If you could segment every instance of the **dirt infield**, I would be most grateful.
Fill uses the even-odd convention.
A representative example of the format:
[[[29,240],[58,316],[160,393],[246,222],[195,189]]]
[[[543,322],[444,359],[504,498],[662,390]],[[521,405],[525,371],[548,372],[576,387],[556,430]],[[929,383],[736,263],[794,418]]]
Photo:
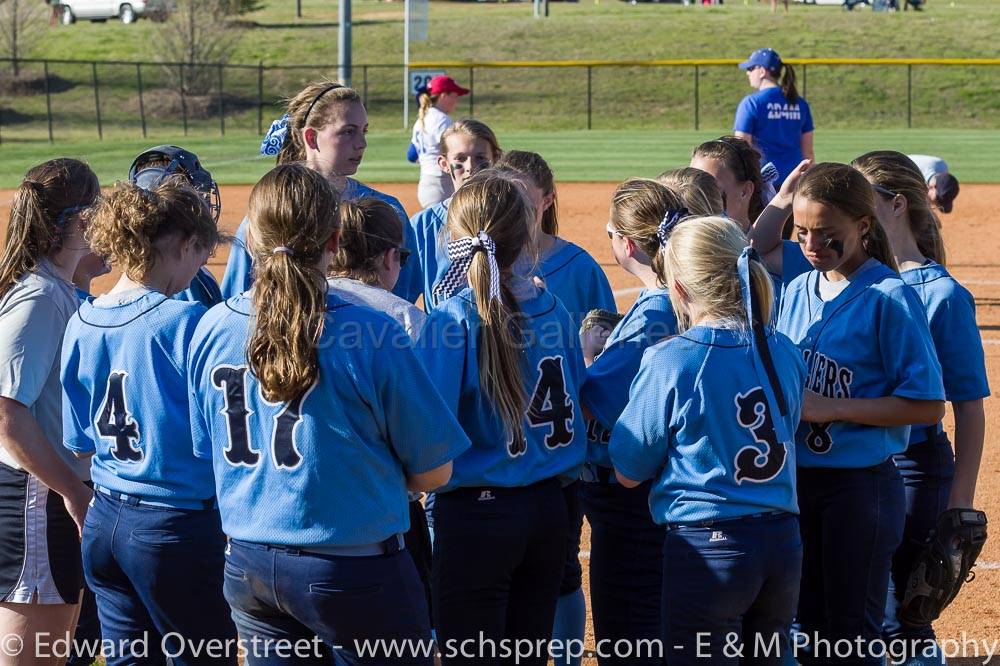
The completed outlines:
[[[1000,185],[966,185],[956,201],[953,213],[943,218],[949,270],[974,294],[978,308],[978,321],[985,347],[990,382],[996,392],[1000,389],[1000,232],[993,225],[996,205],[1000,200]],[[605,230],[609,202],[615,183],[565,183],[559,185],[559,211],[561,235],[588,249],[606,270],[621,308],[628,307],[638,291],[639,283],[619,269],[611,256]],[[1000,534],[995,533],[983,551],[974,582],[968,585],[936,625],[940,639],[992,640],[1000,638],[1000,604],[996,590],[1000,587]],[[994,444],[1000,432],[1000,407],[993,397],[986,400],[987,425],[985,450],[976,502],[992,519],[1000,514],[1000,450]],[[250,187],[228,186],[222,191],[223,211],[221,226],[228,232],[233,233],[244,213]],[[418,210],[415,185],[386,184],[377,187],[400,198],[408,212]],[[210,268],[220,278],[224,270],[227,251],[221,250],[210,262]],[[6,224],[11,193],[0,190],[0,224]],[[111,281],[110,275],[94,284],[96,293],[106,289]],[[589,556],[589,534],[585,527],[582,557]],[[592,629],[588,623],[588,644],[593,645]],[[950,432],[950,409],[947,423]]]

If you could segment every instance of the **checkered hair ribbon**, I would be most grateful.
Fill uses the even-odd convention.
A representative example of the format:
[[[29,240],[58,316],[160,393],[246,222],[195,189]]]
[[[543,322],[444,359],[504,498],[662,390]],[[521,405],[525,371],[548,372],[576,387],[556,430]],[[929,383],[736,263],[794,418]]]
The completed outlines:
[[[665,213],[657,229],[656,235],[662,248],[666,247],[670,234],[676,225],[685,217],[689,215],[689,211],[685,208],[681,208],[677,210],[668,209]]]
[[[501,297],[500,284],[500,272],[495,255],[496,247],[492,238],[484,231],[479,231],[475,237],[466,237],[449,241],[447,245],[447,254],[452,263],[443,277],[434,287],[432,293],[437,304],[455,294],[466,285],[468,278],[468,270],[475,252],[484,251],[487,255],[490,274],[490,299]]]

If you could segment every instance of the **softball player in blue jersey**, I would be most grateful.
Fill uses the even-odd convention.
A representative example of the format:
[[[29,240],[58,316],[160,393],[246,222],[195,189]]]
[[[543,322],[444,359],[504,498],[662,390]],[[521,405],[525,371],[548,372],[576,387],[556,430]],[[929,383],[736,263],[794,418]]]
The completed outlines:
[[[402,539],[409,525],[407,490],[431,490],[449,481],[452,459],[470,446],[411,349],[406,331],[388,316],[327,294],[326,270],[339,247],[338,195],[323,175],[301,164],[277,166],[255,185],[249,202],[249,244],[256,266],[254,288],[212,309],[200,322],[191,343],[189,370],[195,455],[212,459],[223,529],[230,538],[224,574],[224,592],[241,638],[260,647],[248,656],[247,664],[330,663],[331,657],[350,664],[433,663],[431,658],[413,654],[393,657],[385,651],[362,657],[360,641],[383,639],[430,641],[430,624],[423,588]],[[324,644],[323,654],[293,655],[273,641],[309,641],[317,638]]]
[[[808,369],[801,424],[796,434],[800,520],[804,548],[802,580],[797,617],[803,633],[815,650],[810,658],[822,661],[830,658],[828,644],[817,644],[816,638],[854,641],[853,663],[879,663],[878,648],[868,650],[869,641],[880,639],[892,556],[901,541],[905,516],[903,483],[890,457],[905,450],[912,424],[939,422],[944,412],[941,372],[922,306],[914,291],[895,272],[896,263],[884,231],[876,221],[871,187],[858,171],[845,165],[828,163],[814,165],[799,181],[793,203],[795,233],[814,270],[795,279],[783,298],[778,328],[800,347]]]
[[[536,213],[532,233],[539,258],[535,273],[570,312],[575,328],[579,330],[586,314],[593,309],[616,311],[615,299],[607,278],[599,264],[582,248],[558,236],[557,200],[553,173],[543,158],[537,153],[521,151],[507,151],[497,163],[498,167],[506,168],[520,174]],[[582,644],[585,635],[586,604],[582,588],[582,569],[579,558],[583,511],[579,496],[580,481],[575,481],[563,488],[570,522],[570,530],[566,562],[553,632],[556,645],[568,645],[570,640]],[[554,654],[557,663],[579,664],[579,658],[568,654],[564,659]]]
[[[529,268],[530,226],[534,213],[521,184],[503,173],[490,170],[476,175],[455,193],[448,213],[448,253],[454,262],[435,291],[447,298],[431,312],[418,344],[422,359],[447,404],[472,440],[472,448],[455,460],[452,481],[437,492],[434,508],[433,596],[438,638],[447,644],[470,640],[479,645],[480,634],[493,642],[527,640],[542,648],[550,637],[565,558],[568,523],[562,486],[576,480],[584,459],[584,425],[577,396],[585,372],[571,316],[554,295],[536,286],[522,268]],[[446,654],[444,663],[507,663],[510,655]],[[525,663],[547,664],[545,649],[525,657]]]
[[[439,165],[450,173],[455,192],[479,171],[491,165],[503,155],[496,137],[488,126],[478,120],[467,118],[458,121],[446,129],[442,135],[440,148]],[[437,303],[434,287],[445,274],[451,263],[446,251],[446,219],[451,197],[421,211],[410,219],[411,232],[415,238],[415,250],[422,277],[423,301],[424,309],[429,312]]]
[[[668,292],[653,267],[662,261],[660,228],[677,220],[685,213],[679,196],[653,180],[630,179],[620,185],[613,196],[607,230],[615,259],[623,269],[643,282],[644,290],[607,339],[602,352],[593,360],[595,350],[585,343],[584,356],[589,364],[580,399],[589,413],[587,463],[583,473],[581,500],[591,529],[590,594],[596,639],[627,640],[657,639],[660,634],[660,607],[662,572],[659,562],[665,532],[653,523],[648,510],[649,482],[635,489],[624,488],[615,480],[607,447],[609,435],[628,400],[628,389],[640,366],[643,352],[651,345],[677,333],[677,323]],[[602,664],[618,663],[613,656],[600,659]]]
[[[329,180],[344,201],[369,197],[377,198],[389,204],[397,211],[404,229],[404,244],[408,249],[415,250],[415,243],[404,208],[396,198],[378,191],[352,178],[359,168],[367,146],[368,116],[361,97],[355,90],[327,81],[312,82],[288,102],[286,113],[282,118],[273,122],[261,145],[262,156],[275,156],[278,164],[302,162]],[[231,298],[249,289],[254,278],[251,263],[251,254],[246,246],[248,223],[246,217],[237,229],[236,238],[230,253],[221,288],[224,298]],[[393,293],[412,302],[420,295],[422,281],[417,261],[403,267]]]
[[[151,644],[150,663],[167,663],[162,644],[177,664],[209,663],[184,648],[200,641],[236,638],[222,590],[224,537],[215,503],[211,464],[193,457],[185,366],[187,348],[204,306],[169,298],[188,285],[220,240],[209,208],[196,190],[174,180],[147,191],[131,183],[120,185],[98,205],[87,232],[93,251],[121,269],[123,274],[109,294],[85,301],[68,323],[62,350],[63,419],[64,445],[79,456],[91,456],[95,497],[84,523],[82,553],[87,585],[95,593],[103,637],[115,650],[105,656],[109,664],[135,663],[132,644]],[[214,662],[236,663],[236,652]]]
[[[893,457],[903,479],[906,493],[906,520],[902,543],[894,555],[885,622],[886,638],[913,641],[909,657],[919,659],[937,653],[930,663],[942,663],[932,626],[912,626],[901,623],[895,614],[915,558],[943,510],[950,508],[972,508],[985,435],[984,398],[990,394],[981,339],[977,325],[974,298],[945,268],[945,252],[938,221],[928,202],[926,182],[919,169],[907,155],[893,151],[876,151],[859,157],[853,163],[875,188],[875,212],[888,235],[904,282],[913,287],[924,307],[938,359],[941,363],[946,399],[952,403],[955,416],[955,452],[940,422],[930,426],[913,426],[906,451]]]
[[[204,168],[195,154],[180,147],[169,145],[161,145],[147,150],[136,157],[129,170],[129,180],[146,190],[154,189],[167,179],[173,177],[179,177],[188,183],[206,199],[216,225],[221,211],[221,201],[219,189],[209,172]],[[174,295],[175,299],[202,303],[207,309],[223,301],[220,288],[213,275],[206,267],[201,266],[188,287]]]
[[[802,549],[796,516],[794,432],[798,424],[806,368],[794,343],[770,327],[773,299],[770,278],[738,226],[723,217],[688,218],[673,231],[665,250],[662,279],[668,285],[682,332],[647,349],[630,391],[630,400],[612,432],[609,450],[619,482],[630,488],[652,479],[649,504],[654,522],[667,530],[662,557],[662,642],[669,664],[734,663],[726,648],[734,636],[746,662],[779,664],[790,653],[789,630],[797,601]],[[782,650],[765,655],[755,652],[776,641]]]

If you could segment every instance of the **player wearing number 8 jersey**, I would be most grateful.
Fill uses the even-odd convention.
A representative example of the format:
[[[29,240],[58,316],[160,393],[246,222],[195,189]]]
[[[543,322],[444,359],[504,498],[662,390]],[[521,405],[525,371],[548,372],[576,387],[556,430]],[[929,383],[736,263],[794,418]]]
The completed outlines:
[[[433,514],[435,531],[432,593],[439,641],[526,639],[542,645],[550,636],[565,557],[568,520],[561,486],[576,479],[585,454],[584,427],[577,394],[584,370],[571,317],[555,296],[535,286],[528,275],[532,267],[528,229],[535,214],[519,182],[504,174],[486,169],[457,190],[448,213],[448,252],[453,262],[435,290],[448,297],[430,313],[418,344],[423,360],[447,404],[472,440],[472,448],[456,460],[453,478],[436,496]],[[526,663],[546,664],[545,651],[534,652]]]
[[[407,332],[391,317],[327,294],[326,270],[339,247],[338,195],[321,175],[299,164],[277,166],[257,183],[250,196],[248,239],[257,269],[253,289],[216,306],[204,317],[194,335],[189,361],[195,455],[212,459],[223,527],[230,539],[223,586],[242,639],[267,643],[248,663],[330,663],[330,654],[303,657],[277,651],[283,641],[320,639],[337,660],[353,663],[431,663],[431,659],[395,658],[388,654],[360,657],[359,641],[385,639],[429,641],[429,617],[423,589],[401,535],[409,528],[407,490],[432,490],[448,481],[452,459],[470,445],[413,352]]]
[[[782,654],[788,655],[788,631],[796,605],[802,551],[796,518],[794,431],[798,420],[806,368],[792,342],[769,327],[774,294],[768,272],[748,247],[746,237],[732,221],[718,217],[685,219],[672,233],[664,252],[664,283],[669,286],[681,333],[647,349],[630,391],[630,400],[612,432],[609,450],[619,481],[628,488],[652,478],[649,504],[654,522],[667,529],[663,553],[662,635],[669,664],[704,664],[729,662],[724,647],[734,633],[741,638],[753,663],[781,663],[779,653],[765,660],[748,652],[781,636]]]
[[[130,183],[120,185],[99,205],[87,233],[93,250],[122,270],[122,276],[110,293],[84,302],[67,327],[62,357],[64,445],[79,456],[91,455],[95,497],[84,524],[82,551],[86,581],[95,594],[103,637],[114,650],[104,653],[108,664],[134,663],[128,644],[143,640],[181,654],[174,663],[197,663],[176,637],[189,641],[234,639],[235,631],[221,590],[225,540],[215,504],[211,465],[194,457],[188,419],[188,401],[185,362],[187,348],[205,306],[169,298],[187,288],[220,239],[213,217],[200,193],[178,180],[168,181],[148,191]],[[236,663],[235,654],[219,663]]]
[[[880,638],[891,558],[902,537],[904,506],[903,483],[890,457],[906,449],[911,424],[934,423],[942,417],[944,392],[941,373],[923,309],[914,291],[900,279],[889,243],[875,216],[872,188],[858,171],[845,165],[826,163],[815,166],[800,179],[793,200],[795,232],[813,271],[799,276],[787,287],[777,327],[799,346],[808,369],[802,419],[796,438],[798,455],[800,520],[804,547],[802,581],[797,618],[807,636],[862,641],[859,662],[878,663],[864,642]]]

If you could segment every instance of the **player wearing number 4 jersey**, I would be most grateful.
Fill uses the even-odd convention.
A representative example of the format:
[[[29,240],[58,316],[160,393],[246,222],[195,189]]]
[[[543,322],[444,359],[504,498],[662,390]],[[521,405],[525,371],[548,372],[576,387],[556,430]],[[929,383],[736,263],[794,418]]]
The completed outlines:
[[[726,647],[734,634],[740,638],[752,663],[778,663],[789,654],[788,632],[796,604],[802,549],[796,518],[794,431],[798,421],[806,368],[792,342],[769,327],[773,298],[770,276],[736,225],[722,217],[685,219],[672,233],[665,251],[663,281],[668,284],[681,329],[679,335],[647,349],[630,391],[630,401],[612,431],[609,449],[619,482],[630,488],[652,478],[649,504],[654,522],[667,529],[663,552],[662,636],[669,664],[731,663]],[[750,650],[769,643],[780,636],[781,654],[751,657]]]
[[[259,181],[250,195],[248,239],[257,269],[254,289],[214,307],[201,321],[193,337],[189,360],[195,454],[212,460],[224,532],[230,537],[223,586],[241,638],[268,644],[247,663],[288,664],[330,663],[331,657],[349,663],[431,663],[432,659],[394,658],[388,654],[359,657],[359,641],[385,639],[430,641],[430,623],[424,592],[411,558],[403,549],[403,533],[410,527],[406,490],[429,491],[449,481],[452,459],[470,445],[412,350],[407,332],[390,317],[327,294],[326,272],[339,246],[338,196],[325,178],[309,168],[296,164],[278,166]],[[320,638],[324,654],[303,657],[279,653],[280,641],[310,640]]]
[[[576,479],[584,456],[584,427],[577,396],[585,368],[574,341],[577,332],[567,311],[552,294],[535,286],[527,275],[533,263],[526,255],[533,210],[520,184],[507,175],[487,169],[459,188],[451,203],[448,216],[449,254],[455,260],[435,290],[449,297],[432,310],[418,344],[424,362],[446,402],[472,441],[472,448],[456,460],[453,480],[438,492],[433,511],[435,533],[432,589],[439,641],[524,639],[541,646],[550,636],[565,557],[568,522],[561,486]],[[546,664],[544,650],[524,660],[532,664]]]
[[[201,194],[175,180],[146,191],[133,184],[122,184],[100,204],[88,231],[93,250],[124,272],[110,293],[83,303],[66,328],[62,358],[64,445],[79,456],[91,455],[95,497],[84,523],[82,553],[88,587],[94,591],[104,640],[117,647],[148,640],[158,663],[161,644],[177,654],[174,664],[198,663],[176,637],[189,641],[231,639],[236,635],[220,586],[225,542],[215,504],[211,465],[194,457],[188,419],[188,400],[185,361],[189,341],[205,308],[200,304],[169,298],[187,287],[220,240],[214,220]],[[105,654],[108,664],[134,663],[130,649]],[[236,663],[235,654],[218,662]]]
[[[922,306],[912,288],[900,279],[886,235],[876,220],[872,188],[860,173],[848,166],[828,163],[814,166],[800,180],[793,199],[795,232],[807,258],[815,270],[795,278],[785,293],[777,328],[798,344],[808,368],[802,419],[796,438],[798,452],[800,521],[804,547],[802,580],[797,618],[806,636],[859,641],[858,662],[878,664],[877,645],[869,652],[867,642],[880,638],[892,555],[901,541],[904,518],[903,482],[890,457],[906,449],[911,424],[935,423],[944,415],[941,373]]]

